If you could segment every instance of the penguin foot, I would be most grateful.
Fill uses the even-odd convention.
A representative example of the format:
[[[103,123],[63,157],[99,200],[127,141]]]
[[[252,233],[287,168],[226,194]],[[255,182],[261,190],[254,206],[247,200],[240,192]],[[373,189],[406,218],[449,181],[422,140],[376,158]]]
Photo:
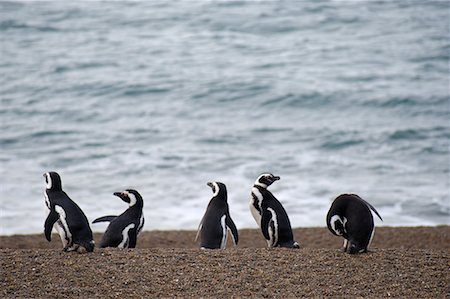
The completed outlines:
[[[354,244],[351,244],[351,247],[350,245],[347,252],[350,254],[354,254],[365,253],[367,252],[367,248],[362,248]]]
[[[78,247],[80,246],[76,244],[71,245],[73,246],[68,246],[64,248],[64,251],[67,252],[77,251]]]
[[[344,252],[348,252],[349,243],[347,239],[344,238],[344,242],[342,247],[342,251]]]
[[[84,248],[87,252],[92,252],[94,251],[95,243],[92,239],[90,242],[84,243],[81,245],[80,246]]]
[[[275,247],[285,248],[298,249],[300,248],[300,246],[298,242],[294,241],[292,242],[294,243],[287,243],[279,244],[276,246]]]
[[[79,246],[76,251],[80,254],[88,253],[87,252],[87,251],[85,247],[81,246]]]

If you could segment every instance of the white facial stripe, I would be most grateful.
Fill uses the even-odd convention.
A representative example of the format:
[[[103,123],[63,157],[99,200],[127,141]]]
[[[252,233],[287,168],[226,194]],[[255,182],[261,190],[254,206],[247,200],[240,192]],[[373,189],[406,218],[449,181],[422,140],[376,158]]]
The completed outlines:
[[[118,248],[128,248],[129,238],[128,234],[129,230],[135,227],[135,224],[132,223],[125,227],[125,228],[122,232],[122,240],[120,244],[119,243]]]
[[[347,219],[344,217],[341,218],[339,215],[333,215],[330,220],[330,224],[333,230],[337,235],[341,236],[342,234],[342,232],[339,232],[336,228],[336,221],[339,221],[342,225],[344,229],[344,232],[346,232],[345,223],[346,225]]]
[[[255,185],[263,187],[263,188],[267,188],[268,186],[265,184],[258,181],[263,177],[271,177],[272,175],[268,173],[263,173],[265,174],[261,174],[257,179],[254,184]]]
[[[254,200],[253,194],[256,198],[256,200],[260,210],[261,210],[261,206],[263,198],[262,194],[260,192],[257,188],[253,187],[252,190],[252,194],[250,197],[250,203],[249,201],[250,210],[253,216],[259,227],[261,227],[261,216],[260,212],[254,207],[255,198]]]
[[[123,193],[127,194],[127,195],[130,200],[129,207],[131,207],[135,205],[137,201],[137,200],[134,194],[126,191]]]
[[[216,197],[218,195],[219,191],[219,187],[217,183],[216,182],[212,182],[213,186],[214,186],[214,190],[215,190],[213,194],[213,197]]]
[[[262,186],[260,187],[267,188],[267,185],[260,182],[258,181],[263,177],[268,175],[270,174],[261,174],[256,180],[254,184],[255,185]]]
[[[227,238],[227,232],[226,219],[226,215],[223,215],[221,218],[222,235],[221,246],[220,244],[220,249],[222,249],[226,248]]]
[[[45,173],[46,179],[46,187],[47,189],[51,189],[52,187],[52,181],[51,177],[49,173]]]
[[[56,227],[59,234],[63,243],[64,247],[66,247],[67,243],[67,239],[69,239],[69,243],[72,243],[72,235],[69,229],[69,227],[66,220],[66,214],[64,210],[61,206],[57,205],[55,205],[55,210],[59,215],[59,221],[55,222],[59,225],[61,225],[60,229],[58,229],[58,226]]]
[[[333,215],[330,220],[330,223],[331,227],[333,230],[337,235],[341,235],[341,233],[340,232],[336,230],[335,222],[338,221],[342,222],[340,218],[341,217],[337,215]]]
[[[271,230],[270,223],[268,227],[269,231],[270,243],[269,247],[273,247],[278,241],[278,227],[277,216],[275,212],[272,208],[268,208],[267,210],[271,212],[272,216],[270,222],[271,220],[274,224],[274,231]]]

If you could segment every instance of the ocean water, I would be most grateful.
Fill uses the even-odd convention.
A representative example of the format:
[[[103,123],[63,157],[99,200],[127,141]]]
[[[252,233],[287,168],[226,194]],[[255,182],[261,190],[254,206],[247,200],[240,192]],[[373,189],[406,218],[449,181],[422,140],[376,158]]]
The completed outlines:
[[[145,229],[196,229],[212,194],[206,182],[216,180],[227,184],[230,211],[238,228],[256,228],[248,207],[251,186],[260,173],[269,171],[282,177],[270,189],[284,205],[294,227],[325,226],[325,216],[333,198],[344,192],[357,193],[375,206],[385,220],[376,225],[398,226],[450,224],[449,166],[449,3],[445,1],[161,1],[135,2],[55,2],[0,2],[1,73],[0,142],[1,189],[0,196],[0,234],[42,233],[45,217],[43,172],[54,170],[61,174],[65,191],[80,205],[90,221],[100,216],[121,213],[127,205],[111,193],[129,188],[136,188],[144,197]],[[103,231],[107,225],[94,224],[93,231]]]

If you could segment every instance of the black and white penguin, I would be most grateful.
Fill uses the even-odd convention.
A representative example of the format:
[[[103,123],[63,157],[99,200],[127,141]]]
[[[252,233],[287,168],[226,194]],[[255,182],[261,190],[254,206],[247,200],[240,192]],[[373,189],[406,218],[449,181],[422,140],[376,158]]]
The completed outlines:
[[[261,230],[263,235],[267,241],[269,247],[276,247],[299,248],[298,242],[294,241],[293,234],[289,218],[285,210],[282,205],[267,188],[274,182],[281,178],[270,173],[264,173],[259,176],[252,187],[250,202],[249,204],[251,212],[254,218]]]
[[[129,208],[119,216],[105,216],[95,219],[92,223],[105,222],[110,222],[101,240],[100,245],[101,248],[109,247],[128,248],[136,248],[137,237],[141,230],[144,224],[143,207],[143,200],[141,195],[135,190],[131,189],[128,189],[122,192],[116,192],[113,194],[129,204]]]
[[[207,185],[213,190],[213,196],[208,205],[205,213],[199,225],[198,231],[195,240],[196,241],[200,234],[201,242],[201,249],[225,249],[227,242],[228,229],[230,231],[235,247],[238,243],[238,232],[229,212],[229,207],[227,201],[227,190],[225,184],[218,182],[208,182]]]
[[[45,202],[49,212],[44,225],[44,232],[46,238],[50,243],[52,228],[55,228],[60,236],[63,246],[63,251],[73,251],[82,252],[84,251],[93,252],[95,244],[93,240],[93,235],[86,216],[76,203],[70,199],[68,195],[62,190],[62,186],[61,179],[58,173],[54,172],[48,172],[44,174],[46,182],[46,189],[44,193]]]
[[[330,232],[337,236],[342,236],[344,239],[343,250],[350,254],[367,252],[373,238],[375,230],[374,222],[371,210],[382,220],[382,218],[373,206],[355,194],[341,194],[333,202],[326,216],[327,225]]]

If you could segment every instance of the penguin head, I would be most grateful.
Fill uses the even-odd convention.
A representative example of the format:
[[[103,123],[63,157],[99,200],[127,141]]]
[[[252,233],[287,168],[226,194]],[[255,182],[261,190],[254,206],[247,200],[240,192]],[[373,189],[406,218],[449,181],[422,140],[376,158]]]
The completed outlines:
[[[346,234],[346,225],[347,221],[346,217],[341,216],[337,215],[333,215],[330,219],[330,225],[335,235],[342,236],[345,234]]]
[[[264,188],[266,188],[272,184],[274,182],[281,179],[280,178],[279,176],[274,176],[273,174],[269,173],[264,173],[260,175],[255,182],[254,185],[260,186]]]
[[[143,206],[143,201],[142,197],[136,190],[132,189],[126,189],[125,191],[121,192],[114,192],[113,195],[117,196],[123,200],[125,202],[129,204],[129,207],[131,207],[135,205],[142,206]]]
[[[46,183],[46,189],[48,190],[57,191],[61,191],[62,189],[62,185],[60,175],[56,172],[47,172],[42,175],[44,176]]]
[[[227,197],[227,190],[225,184],[224,184],[220,182],[208,182],[207,185],[212,188],[213,194],[213,198],[219,196],[220,194],[220,196],[225,198],[226,201]]]

